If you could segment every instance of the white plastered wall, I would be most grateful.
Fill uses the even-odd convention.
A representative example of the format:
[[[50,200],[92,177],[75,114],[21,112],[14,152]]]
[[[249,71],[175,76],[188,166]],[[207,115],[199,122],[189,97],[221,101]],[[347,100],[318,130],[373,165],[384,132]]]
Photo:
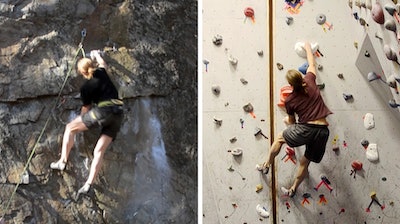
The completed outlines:
[[[203,4],[203,35],[202,39],[203,51],[203,59],[208,61],[207,70],[204,63],[201,77],[203,81],[203,181],[203,223],[256,223],[260,221],[255,209],[257,204],[269,206],[270,191],[265,181],[255,168],[256,163],[262,162],[270,141],[261,136],[254,136],[255,127],[260,127],[265,135],[269,135],[269,121],[268,76],[266,72],[268,67],[267,30],[267,7],[265,1],[224,0],[220,1],[205,0]],[[254,8],[255,14],[254,22],[243,14],[246,7]],[[243,110],[243,106],[249,103],[254,107],[255,118]],[[211,41],[215,35],[221,35],[223,39],[222,45],[217,46]],[[235,157],[227,151],[240,148],[244,151],[241,157]],[[221,87],[221,92],[218,97],[210,91],[213,85]],[[237,66],[232,65],[229,61],[229,55],[238,60]],[[262,184],[264,189],[257,194],[256,189],[257,184]],[[214,117],[222,120],[222,125],[218,126],[214,122]],[[238,140],[233,143],[229,142],[234,136]],[[248,83],[244,84],[239,80],[244,78]],[[239,119],[244,119],[243,129]],[[260,56],[258,51],[263,51],[264,55]],[[229,172],[230,166],[234,170]]]
[[[203,58],[209,61],[207,73],[203,68],[203,183],[203,223],[247,223],[272,222],[274,218],[279,223],[400,223],[399,164],[399,111],[388,106],[388,100],[392,98],[400,102],[398,94],[379,80],[369,82],[364,70],[384,71],[383,79],[392,74],[399,74],[399,65],[386,59],[383,50],[384,43],[390,45],[398,54],[399,48],[395,34],[372,20],[370,10],[356,7],[350,8],[347,1],[304,1],[297,14],[289,14],[284,8],[284,1],[276,1],[274,7],[274,69],[274,90],[269,90],[267,35],[268,27],[267,2],[251,1],[218,1],[204,0],[203,5]],[[294,45],[299,41],[318,42],[322,56],[315,59],[323,68],[317,75],[317,84],[325,84],[322,94],[328,106],[335,113],[329,117],[330,138],[321,164],[311,164],[309,176],[299,188],[295,197],[290,199],[281,196],[281,192],[270,192],[270,176],[263,178],[254,169],[254,165],[265,158],[270,142],[264,139],[255,138],[253,134],[255,125],[261,127],[267,136],[270,127],[269,112],[269,91],[274,91],[274,122],[275,134],[285,128],[283,124],[284,111],[276,105],[279,100],[279,89],[286,84],[284,76],[287,70],[301,65],[306,61],[294,52]],[[298,164],[281,160],[285,153],[285,145],[276,160],[277,174],[276,187],[288,186],[292,183]],[[271,197],[277,197],[277,215],[260,221],[254,207],[260,203],[271,209]],[[378,145],[379,161],[371,162],[366,159],[365,149],[360,145],[363,138]],[[324,29],[316,23],[316,16],[321,13],[325,14],[329,23],[333,24],[333,30]],[[375,128],[368,130],[364,128],[363,117],[367,113],[373,113],[375,121]],[[243,8],[252,6],[256,13],[255,23],[244,19]],[[237,161],[226,151],[240,146],[244,151],[242,158]],[[379,201],[385,207],[383,211],[375,202],[371,205],[369,213],[365,211],[371,201],[370,194],[374,190]],[[242,107],[249,102],[253,104],[257,118],[253,119],[250,115],[243,112]],[[351,164],[355,159],[363,163],[363,169],[356,172],[356,178],[350,175],[352,169]],[[316,192],[322,174],[330,180],[332,192],[322,185]],[[215,34],[223,35],[223,43],[219,48],[212,44],[212,39]],[[236,68],[229,65],[226,48],[239,62]],[[222,93],[217,97],[211,93],[211,85],[219,85]],[[361,26],[354,16],[354,12],[369,23],[367,27]],[[220,128],[213,123],[213,117],[221,118],[223,122]],[[353,101],[344,101],[342,93],[354,95]],[[263,191],[255,194],[255,186],[260,183],[264,185]],[[304,192],[310,194],[309,203],[302,204]],[[338,152],[332,151],[334,138],[340,148]],[[305,149],[296,148],[297,161]],[[288,15],[294,18],[292,25],[285,24]],[[229,139],[235,135],[239,140],[234,144],[230,144]],[[377,57],[364,58],[366,50]],[[275,65],[278,61],[285,67],[279,71]],[[244,85],[238,80],[243,77],[248,80],[248,84]],[[264,57],[257,56],[257,50],[264,50]],[[244,128],[240,127],[239,118],[245,119]],[[322,193],[327,201],[319,204]],[[370,38],[371,45],[364,45],[366,38]],[[393,18],[385,10],[385,19]],[[393,2],[381,0],[382,6]],[[232,165],[234,172],[226,171]],[[338,78],[339,73],[343,74],[344,79]],[[375,37],[377,31],[382,40]]]

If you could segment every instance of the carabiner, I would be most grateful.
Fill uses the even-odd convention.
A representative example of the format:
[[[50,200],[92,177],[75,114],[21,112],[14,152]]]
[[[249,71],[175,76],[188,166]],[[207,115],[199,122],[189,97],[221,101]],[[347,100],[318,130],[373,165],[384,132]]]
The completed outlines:
[[[86,35],[86,28],[83,28],[81,32],[82,37],[85,37]]]

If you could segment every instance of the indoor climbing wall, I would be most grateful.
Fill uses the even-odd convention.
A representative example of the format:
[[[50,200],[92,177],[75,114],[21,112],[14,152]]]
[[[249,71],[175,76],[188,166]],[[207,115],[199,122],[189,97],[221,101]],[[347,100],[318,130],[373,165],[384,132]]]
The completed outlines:
[[[218,1],[204,0],[202,11],[203,20],[202,25],[203,30],[202,43],[203,49],[201,78],[203,82],[202,90],[203,120],[203,140],[202,144],[203,162],[202,172],[203,176],[203,210],[203,223],[268,223],[270,218],[260,216],[256,210],[257,204],[264,213],[271,211],[271,194],[268,182],[255,168],[256,164],[264,161],[269,144],[269,108],[268,69],[267,8],[266,1],[246,0],[224,0]]]
[[[203,130],[202,152],[203,168],[202,207],[203,223],[400,223],[400,210],[398,150],[400,131],[400,121],[398,85],[400,80],[399,53],[398,29],[400,29],[398,11],[393,1],[380,1],[379,5],[375,0],[334,1],[312,0],[286,2],[274,0],[273,31],[268,28],[268,7],[266,2],[254,1],[218,1],[204,0],[202,10],[202,72],[199,76],[202,80]],[[300,156],[305,152],[303,147],[291,149],[284,145],[276,160],[276,181],[272,183],[271,175],[263,176],[255,169],[255,165],[264,161],[270,144],[269,128],[273,127],[276,134],[285,128],[283,121],[286,112],[280,106],[281,88],[286,86],[285,73],[290,68],[304,70],[306,59],[295,51],[295,45],[307,41],[319,47],[315,54],[318,66],[317,81],[327,105],[335,113],[328,117],[330,133],[325,155],[320,164],[311,163],[308,176],[298,189],[294,198],[285,198],[279,188],[288,187],[292,184]],[[273,32],[274,53],[273,66],[269,64],[268,32]],[[264,218],[257,213],[257,204],[270,213],[269,218]],[[268,73],[269,65],[274,68],[273,80]],[[274,121],[270,121],[270,105],[274,111]],[[276,215],[272,208],[272,198],[276,199]],[[276,186],[277,192],[271,192],[271,184]],[[269,82],[274,82],[274,88],[269,89]],[[257,133],[258,127],[266,137]],[[274,96],[270,100],[270,90]]]
[[[396,35],[399,24],[397,12],[392,9],[395,5],[392,1],[381,1],[379,6],[374,0],[338,1],[307,0],[292,4],[277,0],[274,7],[275,16],[274,27],[274,62],[284,66],[281,70],[274,64],[276,81],[274,102],[279,102],[279,89],[287,84],[284,77],[287,69],[293,68],[301,70],[307,60],[294,51],[296,43],[307,41],[318,44],[320,51],[315,53],[318,66],[317,80],[326,103],[334,114],[328,117],[330,133],[325,155],[320,164],[311,163],[308,176],[297,191],[295,197],[289,199],[277,191],[277,223],[400,223],[400,208],[398,151],[400,131],[400,115],[396,103],[400,102],[397,91],[399,68],[397,57],[399,53],[399,47]],[[293,149],[294,153],[285,156],[286,146],[285,144],[276,161],[277,173],[276,185],[278,190],[283,186],[288,187],[292,184],[298,164],[298,160],[304,151],[302,147]],[[276,133],[285,127],[282,120],[285,113],[280,107],[276,107]],[[382,8],[383,17],[378,13]]]

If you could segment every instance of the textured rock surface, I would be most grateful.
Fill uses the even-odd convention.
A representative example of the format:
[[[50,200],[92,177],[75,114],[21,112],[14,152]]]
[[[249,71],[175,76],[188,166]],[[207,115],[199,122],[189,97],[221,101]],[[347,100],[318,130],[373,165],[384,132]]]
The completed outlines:
[[[0,216],[8,223],[197,223],[197,35],[197,1],[143,1],[38,0],[32,1],[0,1],[0,127]],[[87,34],[83,42],[83,47],[87,53],[94,48],[104,50],[104,58],[110,66],[109,71],[113,80],[120,88],[120,94],[126,103],[124,123],[119,136],[106,153],[103,167],[90,194],[76,199],[74,194],[84,182],[88,174],[87,167],[98,135],[97,131],[78,134],[66,170],[62,172],[50,171],[49,164],[58,158],[65,124],[78,114],[80,105],[79,87],[83,80],[75,72],[73,63],[84,28]],[[21,179],[22,170],[33,154],[26,172]],[[68,74],[70,74],[60,97],[59,92]],[[17,184],[22,179],[27,182],[20,184],[14,194]]]

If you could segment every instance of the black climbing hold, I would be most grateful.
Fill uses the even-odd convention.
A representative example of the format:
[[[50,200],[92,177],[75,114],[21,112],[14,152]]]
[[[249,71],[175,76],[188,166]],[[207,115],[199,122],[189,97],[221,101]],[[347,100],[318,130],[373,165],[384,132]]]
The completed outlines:
[[[343,93],[343,99],[344,97],[345,101],[349,101],[349,100],[353,99],[353,95],[351,94],[347,94]]]
[[[325,24],[326,20],[326,16],[323,14],[319,14],[318,16],[317,14],[316,20],[317,24],[321,25]]]
[[[220,86],[214,85],[212,87],[212,92],[215,93],[213,94],[218,96],[220,94],[221,90]]]
[[[361,142],[361,145],[365,148],[367,148],[369,144],[369,141],[365,139],[364,138]]]
[[[218,35],[215,35],[212,41],[213,41],[213,42],[216,46],[220,46],[222,44],[223,40],[221,35],[217,34]]]
[[[286,17],[286,23],[287,25],[291,25],[292,24],[294,20],[293,17]]]

